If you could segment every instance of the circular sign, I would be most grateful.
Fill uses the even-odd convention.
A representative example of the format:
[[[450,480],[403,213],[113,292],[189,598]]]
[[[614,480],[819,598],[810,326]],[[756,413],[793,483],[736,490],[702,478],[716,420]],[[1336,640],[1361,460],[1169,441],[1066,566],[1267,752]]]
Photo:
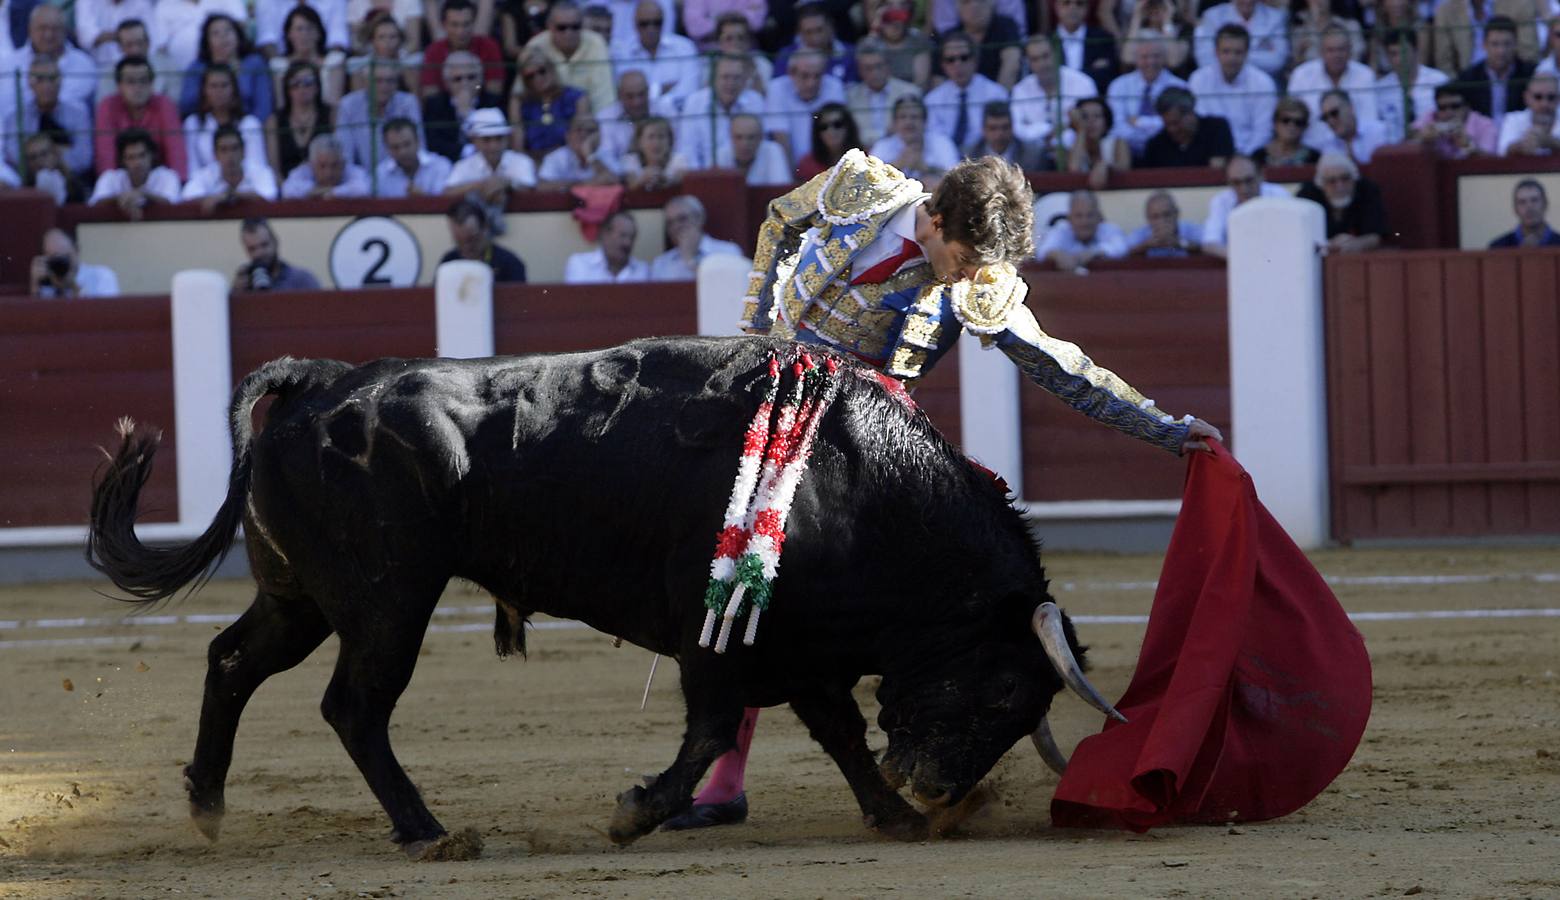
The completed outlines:
[[[329,253],[329,267],[336,288],[389,287],[415,286],[420,275],[422,258],[421,248],[412,232],[397,219],[381,216],[364,216],[349,222],[335,237]]]

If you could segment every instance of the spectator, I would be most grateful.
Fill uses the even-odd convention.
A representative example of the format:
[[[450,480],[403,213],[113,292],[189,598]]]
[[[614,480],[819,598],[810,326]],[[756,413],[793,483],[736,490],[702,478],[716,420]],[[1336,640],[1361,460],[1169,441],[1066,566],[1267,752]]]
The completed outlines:
[[[1414,33],[1412,43],[1418,63],[1428,68],[1431,64],[1432,34],[1428,20],[1419,14],[1419,3],[1414,0],[1377,0],[1375,18],[1370,31],[1371,46],[1369,59],[1365,61],[1381,74],[1388,74],[1395,68],[1386,55],[1386,45],[1402,41],[1399,31],[1406,30]]]
[[[1361,24],[1353,18],[1335,15],[1330,0],[1305,0],[1305,8],[1298,11],[1291,29],[1291,62],[1297,64],[1319,58],[1320,54],[1319,37],[1326,28],[1335,24],[1347,32],[1350,39],[1350,59],[1366,61],[1368,46]]]
[[[729,122],[732,115],[739,113],[762,114],[765,108],[764,97],[746,86],[751,82],[749,57],[741,55],[720,55],[713,58],[713,85],[695,90],[683,103],[676,144],[693,168],[704,169],[713,165],[717,150],[729,140]]]
[[[401,89],[401,75],[399,64],[394,61],[375,61],[369,87],[346,94],[337,110],[335,132],[342,145],[348,162],[372,170],[388,155],[382,135],[382,124],[391,119],[409,119],[418,125],[421,144],[421,111],[419,102],[414,95]]]
[[[928,190],[934,190],[944,173],[958,163],[961,157],[960,151],[947,136],[928,130],[926,107],[918,97],[906,96],[895,103],[892,132],[872,146],[870,154],[891,164],[907,176],[922,181]]]
[[[489,209],[502,212],[511,191],[536,187],[535,166],[529,156],[507,148],[512,129],[498,109],[478,109],[467,118],[465,129],[468,139],[476,149],[453,166],[444,189],[446,195],[476,194]],[[488,222],[495,233],[503,233],[502,216],[490,213]]]
[[[766,125],[771,139],[782,147],[788,158],[798,160],[810,142],[812,116],[826,103],[842,103],[846,100],[844,86],[839,79],[825,73],[826,57],[814,51],[802,50],[792,54],[788,61],[787,75],[777,78],[771,83],[766,99]]]
[[[663,210],[667,243],[672,247],[653,260],[650,267],[650,281],[689,281],[694,279],[702,258],[713,255],[744,256],[740,247],[734,243],[714,238],[705,233],[706,212],[702,202],[692,195],[680,195],[669,200]]]
[[[345,150],[339,138],[331,134],[320,134],[310,141],[306,161],[288,173],[281,187],[281,196],[286,199],[330,199],[368,196],[370,192],[369,176],[365,170],[347,160]]]
[[[157,0],[154,19],[149,30],[153,37],[152,52],[166,56],[175,71],[182,72],[197,60],[203,43],[204,25],[209,16],[220,14],[237,21],[248,19],[246,0]]]
[[[27,136],[22,145],[22,158],[25,175],[21,186],[37,188],[51,195],[57,205],[84,202],[87,197],[85,187],[77,176],[64,163],[58,148],[51,136],[44,132]]]
[[[1483,45],[1485,54],[1483,59],[1459,71],[1454,80],[1462,86],[1472,109],[1492,119],[1499,126],[1506,114],[1524,109],[1523,91],[1526,81],[1534,72],[1534,64],[1525,61],[1517,55],[1516,23],[1502,16],[1490,17],[1484,30]],[[1462,0],[1447,0],[1447,5],[1456,4]]]
[[[145,57],[125,56],[115,66],[117,93],[103,99],[99,104],[95,120],[97,130],[94,156],[96,167],[100,173],[110,168],[115,156],[114,137],[121,131],[133,127],[144,129],[159,143],[160,158],[182,178],[188,173],[185,143],[175,104],[167,97],[153,92],[153,72]]]
[[[673,137],[670,124],[664,117],[652,116],[639,122],[636,128],[630,151],[621,158],[620,164],[624,183],[631,190],[660,190],[680,184],[688,167],[686,157],[673,150]]]
[[[918,30],[911,27],[912,11],[912,0],[880,0],[872,16],[870,34],[861,41],[857,48],[858,55],[869,50],[881,52],[888,62],[892,77],[911,83],[923,91],[928,86],[931,74],[931,57],[936,48],[932,41]]]
[[[1305,102],[1311,115],[1311,122],[1304,137],[1305,143],[1319,147],[1329,139],[1328,127],[1319,114],[1323,94],[1332,90],[1348,91],[1351,106],[1360,120],[1375,121],[1379,118],[1376,107],[1376,76],[1369,67],[1350,58],[1349,32],[1338,26],[1326,28],[1319,38],[1321,58],[1298,65],[1289,76],[1287,93]]]
[[[199,103],[203,72],[207,67],[218,64],[227,66],[235,75],[245,112],[263,121],[273,112],[273,93],[271,77],[264,59],[250,47],[246,33],[238,20],[223,14],[212,14],[203,24],[198,58],[185,69],[180,96],[179,111],[182,116],[194,114]]]
[[[843,104],[826,104],[815,113],[810,153],[801,160],[796,169],[796,180],[805,181],[830,168],[850,149],[860,149],[863,145],[855,119]]]
[[[1360,165],[1369,162],[1376,149],[1388,142],[1386,128],[1379,120],[1361,120],[1356,115],[1348,93],[1341,90],[1331,90],[1324,94],[1320,103],[1321,117],[1332,133],[1331,138],[1322,142],[1319,146],[1323,156],[1330,152],[1348,156]]]
[[[1162,128],[1163,122],[1155,112],[1154,105],[1161,93],[1169,87],[1186,88],[1186,83],[1165,69],[1166,56],[1163,42],[1143,38],[1135,43],[1136,68],[1113,80],[1106,94],[1113,113],[1115,133],[1126,141],[1134,157],[1141,155],[1149,139]]]
[[[479,35],[491,35],[495,30],[496,0],[473,0],[475,13],[472,23],[472,33]],[[442,15],[442,0],[422,0],[424,7],[424,21],[428,29],[428,40],[434,41],[448,37]],[[525,28],[521,41],[527,40],[541,29],[543,23],[527,14],[522,16],[517,23]]]
[[[304,62],[312,64],[320,74],[322,95],[326,103],[334,108],[339,104],[345,90],[345,71],[342,51],[327,48],[326,28],[320,15],[312,6],[301,4],[290,7],[286,14],[280,41],[282,53],[270,58],[269,70],[279,79],[293,63]],[[263,5],[274,9],[281,7],[284,3],[273,1]],[[268,50],[274,53],[274,46]]]
[[[1560,236],[1547,224],[1547,194],[1542,184],[1534,178],[1529,177],[1521,179],[1515,186],[1513,192],[1513,207],[1518,223],[1515,229],[1492,240],[1488,245],[1490,249],[1514,248],[1544,246],[1560,246]]]
[[[637,236],[637,226],[631,214],[625,210],[620,210],[607,218],[600,228],[597,249],[571,255],[566,262],[564,281],[570,284],[648,282],[651,269],[647,263],[632,256],[632,249]]]
[[[1434,105],[1412,123],[1413,139],[1432,147],[1440,158],[1455,159],[1494,154],[1498,144],[1498,130],[1493,121],[1479,113],[1471,111],[1460,88],[1451,82],[1436,86],[1434,93]],[[1507,122],[1512,123],[1526,112],[1508,116]]]
[[[1122,42],[1121,57],[1122,66],[1131,66],[1135,60],[1135,42],[1140,39],[1152,39],[1160,41],[1166,50],[1166,67],[1179,77],[1186,77],[1196,68],[1195,59],[1191,52],[1191,44],[1194,36],[1192,27],[1180,19],[1177,8],[1168,0],[1143,0],[1133,5],[1126,40]]]
[[[273,171],[282,178],[305,162],[308,148],[315,137],[332,132],[331,110],[323,101],[318,70],[312,63],[298,62],[290,65],[284,75],[282,103],[267,124],[268,158]]]
[[[611,51],[617,75],[632,69],[643,71],[649,84],[652,98],[663,97],[679,102],[700,87],[703,68],[696,46],[684,36],[664,31],[666,14],[658,0],[640,0],[634,12],[636,35],[634,39],[613,46]]]
[[[928,118],[927,128],[931,132],[949,138],[960,152],[979,136],[982,109],[986,104],[995,101],[1006,102],[1009,98],[1007,88],[977,72],[975,49],[969,38],[961,33],[954,33],[943,40],[938,58],[946,80],[925,95]]]
[[[33,8],[28,18],[27,41],[18,47],[11,57],[9,68],[16,73],[30,73],[33,60],[39,58],[54,60],[57,64],[60,80],[58,90],[60,99],[89,110],[93,107],[98,77],[98,67],[92,56],[67,43],[67,24],[64,11],[59,7],[47,4],[41,4]]]
[[[226,64],[209,65],[202,73],[197,108],[184,121],[184,135],[189,167],[191,174],[214,163],[214,134],[220,127],[232,127],[243,136],[245,158],[255,164],[266,165],[266,145],[262,125],[255,117],[244,112],[234,73]]]
[[[637,25],[636,14],[639,8],[639,0],[603,0],[602,4],[610,17],[611,37],[607,42],[610,49],[618,45],[632,43],[637,39]],[[675,33],[676,9],[674,0],[660,0],[658,5],[661,21],[660,29],[664,37]]]
[[[367,86],[369,71],[380,62],[395,62],[400,64],[402,76],[401,88],[412,92],[420,98],[422,93],[419,88],[422,54],[411,49],[406,33],[393,15],[382,9],[376,9],[357,30],[362,36],[361,43],[363,47],[361,54],[350,57],[346,60],[344,68],[351,77],[351,84],[356,90]],[[480,62],[478,68],[478,81],[480,82]],[[273,72],[277,68],[273,62]]]
[[[151,43],[146,23],[139,19],[126,19],[113,31],[114,43],[101,46],[116,46],[115,61],[100,66],[96,96],[101,100],[114,94],[118,90],[114,79],[115,67],[119,60],[129,56],[135,56],[152,59]],[[165,93],[165,79],[162,72],[154,71],[153,90],[158,93]],[[161,56],[153,67],[167,68],[166,62]]]
[[[593,3],[584,7],[582,11],[585,30],[597,34],[610,49],[614,41],[613,34],[615,21],[611,10],[603,3]],[[632,30],[630,23],[628,31]]]
[[[682,4],[682,21],[685,32],[703,50],[716,50],[720,52],[733,52],[719,46],[721,25],[729,17],[737,17],[749,31],[762,27],[767,13],[766,0],[685,0]]]
[[[494,283],[525,283],[527,279],[526,268],[522,260],[512,252],[493,241],[487,213],[483,205],[468,199],[456,200],[446,213],[453,247],[440,260],[441,264],[457,260],[470,260],[484,263],[492,270]]]
[[[601,130],[595,119],[587,115],[577,115],[571,123],[567,133],[565,145],[550,152],[543,160],[538,171],[538,187],[545,190],[564,190],[575,184],[611,185],[621,183],[615,160],[605,159],[601,153]]]
[[[981,139],[970,147],[968,155],[972,157],[997,156],[1026,171],[1032,171],[1049,168],[1045,146],[1037,144],[1031,145],[1016,139],[1014,134],[1012,114],[1009,104],[997,100],[986,105],[982,113]]]
[[[1384,52],[1391,67],[1377,81],[1377,109],[1379,119],[1387,129],[1387,141],[1393,143],[1404,139],[1406,124],[1428,116],[1434,110],[1436,89],[1450,80],[1446,74],[1418,62],[1416,47],[1417,35],[1413,29],[1399,29],[1383,41]],[[1409,108],[1404,108],[1405,92],[1410,100]]]
[[[440,22],[445,36],[429,44],[424,53],[422,74],[420,83],[422,95],[426,97],[439,91],[443,63],[451,52],[461,50],[474,53],[484,65],[484,86],[490,93],[502,93],[504,77],[504,61],[501,49],[496,41],[476,29],[477,10],[469,0],[444,0],[440,10]]]
[[[1560,74],[1560,16],[1555,16],[1547,21],[1547,45],[1543,57],[1536,62],[1535,73],[1540,74]]]
[[[1358,167],[1349,157],[1336,153],[1324,153],[1316,165],[1314,181],[1303,184],[1297,192],[1297,197],[1318,203],[1326,212],[1326,251],[1331,252],[1359,252],[1378,248],[1388,233],[1384,203],[1379,187],[1371,180],[1360,176]]]
[[[425,150],[420,145],[416,122],[407,118],[393,118],[385,123],[381,130],[387,157],[379,162],[376,172],[376,197],[442,196],[453,165],[445,156]]]
[[[1070,117],[1072,110],[1081,99],[1097,96],[1098,90],[1093,81],[1077,70],[1059,65],[1051,38],[1037,34],[1029,39],[1025,51],[1030,74],[1021,79],[1013,89],[1011,106],[1015,136],[1025,143],[1042,146],[1052,141],[1055,134],[1053,120],[1058,108],[1057,95],[1061,94],[1060,111],[1062,117]]]
[[[110,297],[119,295],[117,276],[109,267],[82,263],[74,241],[60,229],[52,228],[45,232],[42,242],[42,255],[33,258],[30,273],[31,286],[30,293],[37,297]]]
[[[670,120],[678,116],[675,104],[667,98],[651,99],[648,81],[641,70],[629,70],[618,79],[618,101],[596,116],[602,129],[602,150],[604,157],[612,160],[620,167],[622,158],[630,152],[634,135],[641,121],[655,114]]]
[[[1508,113],[1499,127],[1496,151],[1500,156],[1548,156],[1560,148],[1560,123],[1556,114],[1560,99],[1560,80],[1554,75],[1534,75],[1526,84],[1522,110]]]
[[[956,0],[959,28],[948,36],[959,34],[966,38],[977,55],[976,72],[1009,92],[1020,76],[1022,31],[1015,20],[1005,15],[996,14],[993,0]]]
[[[1251,154],[1254,161],[1260,166],[1312,165],[1320,157],[1318,151],[1302,142],[1302,137],[1308,130],[1310,115],[1309,107],[1301,100],[1287,96],[1278,100],[1273,113],[1273,136],[1268,143]]]
[[[14,110],[4,117],[8,120],[0,124],[6,133],[5,156],[11,160],[20,159],[17,125],[23,134],[46,133],[60,146],[63,160],[70,171],[84,175],[93,169],[93,129],[90,113],[78,103],[62,96],[60,65],[50,57],[36,55],[29,63],[26,74],[28,89],[24,94],[19,120]]]
[[[144,34],[144,23],[154,18],[154,0],[74,0],[73,11],[75,26],[76,43],[93,57],[98,70],[111,69],[123,53],[118,38],[118,30],[123,23],[133,20],[140,24]]]
[[[1198,116],[1195,111],[1196,101],[1190,91],[1172,86],[1161,93],[1155,103],[1155,111],[1164,123],[1163,128],[1149,140],[1145,147],[1142,166],[1150,168],[1212,166],[1220,169],[1236,151],[1228,122],[1218,116]]]
[[[497,24],[496,36],[499,41],[502,55],[507,60],[517,59],[530,41],[547,31],[546,18],[548,10],[548,4],[539,0],[511,0],[502,3],[497,0],[483,0],[478,10],[479,21],[483,16],[484,9],[493,10],[496,4]],[[582,31],[597,33],[585,25],[582,12]]]
[[[1168,190],[1159,189],[1150,194],[1145,203],[1145,223],[1126,237],[1130,255],[1151,258],[1185,258],[1201,249],[1201,228],[1195,223],[1181,220],[1178,205]]]
[[[802,49],[820,53],[827,61],[823,71],[843,83],[851,81],[856,75],[852,47],[837,38],[830,12],[823,3],[805,3],[796,7],[796,37],[791,44],[776,54],[775,67],[789,71],[788,63],[791,56]]]
[[[930,0],[928,18],[934,31],[940,34],[951,32],[960,27],[964,12],[960,0]],[[995,0],[994,12],[998,15],[1012,20],[1019,34],[1015,41],[1020,40],[1029,30],[1028,17],[1023,0]]]
[[[593,113],[589,97],[582,90],[564,85],[559,79],[551,60],[541,52],[527,51],[520,59],[517,79],[509,100],[509,118],[520,127],[517,149],[523,149],[534,158],[540,158],[553,149],[562,146],[569,124],[576,115]]]
[[[144,130],[129,129],[116,135],[117,168],[105,172],[98,178],[88,202],[92,206],[113,201],[130,220],[141,220],[147,206],[174,203],[180,199],[180,179],[171,170],[158,164],[156,143]]]
[[[421,62],[421,43],[424,27],[422,4],[417,0],[346,0],[346,17],[349,28],[355,29],[358,42],[354,49],[356,55],[382,59],[398,58],[404,67]],[[389,45],[382,44],[378,26],[387,21],[395,25],[395,40]]]
[[[1037,260],[1052,262],[1060,271],[1079,271],[1097,259],[1117,259],[1127,255],[1128,249],[1125,236],[1119,227],[1103,220],[1097,197],[1091,190],[1078,190],[1070,194],[1067,218],[1055,223],[1048,231],[1036,251]]]
[[[1248,63],[1249,36],[1241,25],[1231,23],[1220,27],[1215,36],[1216,64],[1199,68],[1188,78],[1188,87],[1196,98],[1198,114],[1223,117],[1229,124],[1237,153],[1249,154],[1266,144],[1273,134],[1272,120],[1278,97],[1275,83],[1264,71]]]
[[[236,270],[231,292],[264,291],[320,290],[321,286],[315,276],[308,270],[288,264],[279,257],[279,242],[268,221],[259,217],[243,219],[240,229],[241,242],[249,262]]]
[[[525,49],[539,52],[552,60],[563,84],[582,90],[589,96],[593,109],[604,109],[616,101],[613,83],[613,73],[608,48],[598,35],[586,31],[583,26],[583,14],[575,0],[557,0],[548,8],[545,31],[538,34],[525,44]]]
[[[1247,156],[1236,155],[1226,163],[1225,170],[1227,188],[1219,192],[1210,200],[1208,216],[1202,227],[1201,248],[1204,253],[1223,258],[1227,257],[1227,228],[1229,216],[1238,205],[1259,197],[1290,197],[1289,193],[1279,186],[1264,181],[1262,166]]]
[[[775,142],[764,138],[761,120],[755,115],[739,114],[732,117],[730,125],[730,146],[717,152],[717,166],[724,168],[735,168],[745,173],[747,185],[764,186],[785,185],[793,182],[790,168],[787,164],[784,150]]]
[[[1211,7],[1201,14],[1195,33],[1194,51],[1198,68],[1214,65],[1216,61],[1215,37],[1221,26],[1235,23],[1245,29],[1251,40],[1248,55],[1249,62],[1276,80],[1290,63],[1290,46],[1286,13],[1279,8],[1254,0],[1231,0]]]
[[[1435,6],[1433,19],[1435,35],[1434,44],[1434,67],[1446,72],[1462,72],[1477,65],[1476,48],[1483,44],[1486,58],[1492,55],[1487,40],[1492,27],[1504,31],[1512,40],[1509,55],[1527,60],[1537,59],[1540,46],[1535,24],[1542,16],[1543,5],[1537,0],[1479,0],[1445,0]]]
[[[268,56],[276,55],[278,47],[285,46],[293,12],[299,9],[307,9],[320,33],[321,39],[334,54],[340,55],[351,49],[351,36],[348,26],[347,0],[268,0],[255,4],[255,42],[259,50]],[[319,65],[323,65],[323,60],[313,60]]]
[[[861,47],[856,54],[858,81],[847,86],[847,107],[851,110],[863,144],[870,146],[886,133],[890,125],[893,104],[900,97],[909,95],[920,96],[921,91],[911,82],[892,77],[887,57],[880,49]]]
[[[247,145],[240,130],[229,124],[217,127],[212,139],[214,161],[193,172],[180,197],[183,201],[201,200],[203,214],[210,215],[219,208],[242,202],[275,201],[278,196],[278,188],[274,174],[263,162],[251,159],[247,152]]]
[[[421,117],[427,149],[441,155],[451,162],[461,159],[466,144],[462,125],[473,110],[484,108],[501,108],[503,100],[500,96],[483,88],[481,62],[475,55],[465,51],[454,51],[446,57],[442,73],[444,89],[425,98]]]
[[[1104,100],[1095,97],[1082,100],[1074,108],[1071,118],[1075,139],[1069,151],[1067,171],[1089,173],[1089,185],[1096,190],[1104,187],[1112,170],[1125,171],[1132,167],[1131,151],[1126,141],[1114,131],[1114,113]]]
[[[1062,65],[1084,74],[1093,80],[1099,93],[1104,94],[1118,73],[1117,46],[1114,36],[1108,31],[1085,23],[1091,0],[1055,0],[1057,22],[1054,35],[1062,50]]]
[[[767,91],[768,85],[773,75],[773,63],[767,55],[754,51],[753,27],[741,12],[729,11],[718,16],[716,27],[716,45],[715,50],[717,54],[743,57],[749,61],[749,82],[744,86],[763,97]]]

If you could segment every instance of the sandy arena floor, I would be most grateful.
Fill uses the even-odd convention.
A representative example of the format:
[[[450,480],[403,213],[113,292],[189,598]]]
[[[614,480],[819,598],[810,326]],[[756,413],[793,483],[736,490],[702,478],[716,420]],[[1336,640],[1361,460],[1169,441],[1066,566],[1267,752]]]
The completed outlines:
[[[386,839],[389,824],[317,709],[336,651],[330,640],[303,665],[268,682],[251,703],[239,733],[222,842],[208,845],[187,820],[179,772],[194,744],[207,640],[249,602],[250,585],[225,581],[162,611],[173,624],[44,623],[37,620],[79,617],[115,619],[125,611],[84,583],[0,589],[0,704],[0,897],[530,897],[534,896],[779,897],[911,896],[1560,897],[1560,616],[1363,621],[1375,668],[1376,698],[1371,724],[1351,767],[1311,806],[1281,821],[1240,826],[1165,829],[1145,835],[1052,830],[1047,807],[1055,780],[1025,741],[1006,757],[988,781],[999,797],[953,838],[920,844],[887,843],[866,831],[842,777],[787,710],[769,711],[761,721],[749,774],[752,816],[746,826],[648,837],[622,851],[603,834],[617,792],[669,763],[680,739],[682,712],[674,671],[663,666],[645,713],[637,708],[651,655],[584,629],[542,628],[531,635],[529,661],[494,659],[483,595],[452,587],[391,730],[398,754],[447,828],[476,827],[487,846],[478,862],[408,863]],[[1314,557],[1350,612],[1560,608],[1560,552],[1553,548],[1330,551]],[[1146,613],[1159,558],[1055,555],[1046,560],[1059,600],[1074,615]],[[1112,697],[1125,688],[1143,631],[1142,625],[1080,625],[1096,666],[1092,678]],[[1064,694],[1052,719],[1064,747],[1099,726],[1099,716]],[[1376,576],[1443,576],[1438,583],[1381,582]],[[877,714],[865,684],[859,689],[869,721]]]

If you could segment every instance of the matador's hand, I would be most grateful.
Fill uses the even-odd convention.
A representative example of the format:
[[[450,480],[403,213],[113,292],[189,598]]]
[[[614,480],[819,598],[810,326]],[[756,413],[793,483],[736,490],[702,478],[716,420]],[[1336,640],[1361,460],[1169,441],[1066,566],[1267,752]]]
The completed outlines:
[[[1194,419],[1189,426],[1186,440],[1181,447],[1182,454],[1193,449],[1211,453],[1211,448],[1205,439],[1210,438],[1222,442],[1223,438],[1222,433],[1215,427],[1200,419]]]

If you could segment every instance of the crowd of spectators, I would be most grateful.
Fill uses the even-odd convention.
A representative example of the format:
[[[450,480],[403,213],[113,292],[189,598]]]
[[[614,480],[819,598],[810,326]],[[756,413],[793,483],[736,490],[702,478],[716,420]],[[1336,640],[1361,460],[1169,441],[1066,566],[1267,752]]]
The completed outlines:
[[[501,230],[503,206],[514,191],[619,185],[631,190],[675,188],[690,170],[735,167],[754,185],[788,185],[824,170],[852,147],[870,151],[932,187],[959,158],[990,152],[1027,169],[1084,172],[1094,190],[1133,167],[1313,165],[1352,170],[1351,197],[1376,190],[1357,173],[1384,144],[1419,141],[1445,157],[1551,155],[1560,145],[1560,0],[1200,0],[820,0],[551,0],[76,0],[67,7],[36,0],[4,0],[0,39],[1,183],[41,188],[61,203],[113,204],[133,219],[151,205],[192,201],[209,214],[228,204],[329,197],[441,195],[472,200],[488,232]],[[1058,260],[1131,252],[1130,242],[1092,225],[1081,193]],[[1139,244],[1152,254],[1220,245],[1185,235],[1172,197],[1162,195]],[[634,268],[612,256],[633,221],[610,219],[592,262],[618,281]],[[1318,175],[1306,191],[1336,219],[1340,201]],[[1349,227],[1372,227],[1377,219],[1361,213]]]

